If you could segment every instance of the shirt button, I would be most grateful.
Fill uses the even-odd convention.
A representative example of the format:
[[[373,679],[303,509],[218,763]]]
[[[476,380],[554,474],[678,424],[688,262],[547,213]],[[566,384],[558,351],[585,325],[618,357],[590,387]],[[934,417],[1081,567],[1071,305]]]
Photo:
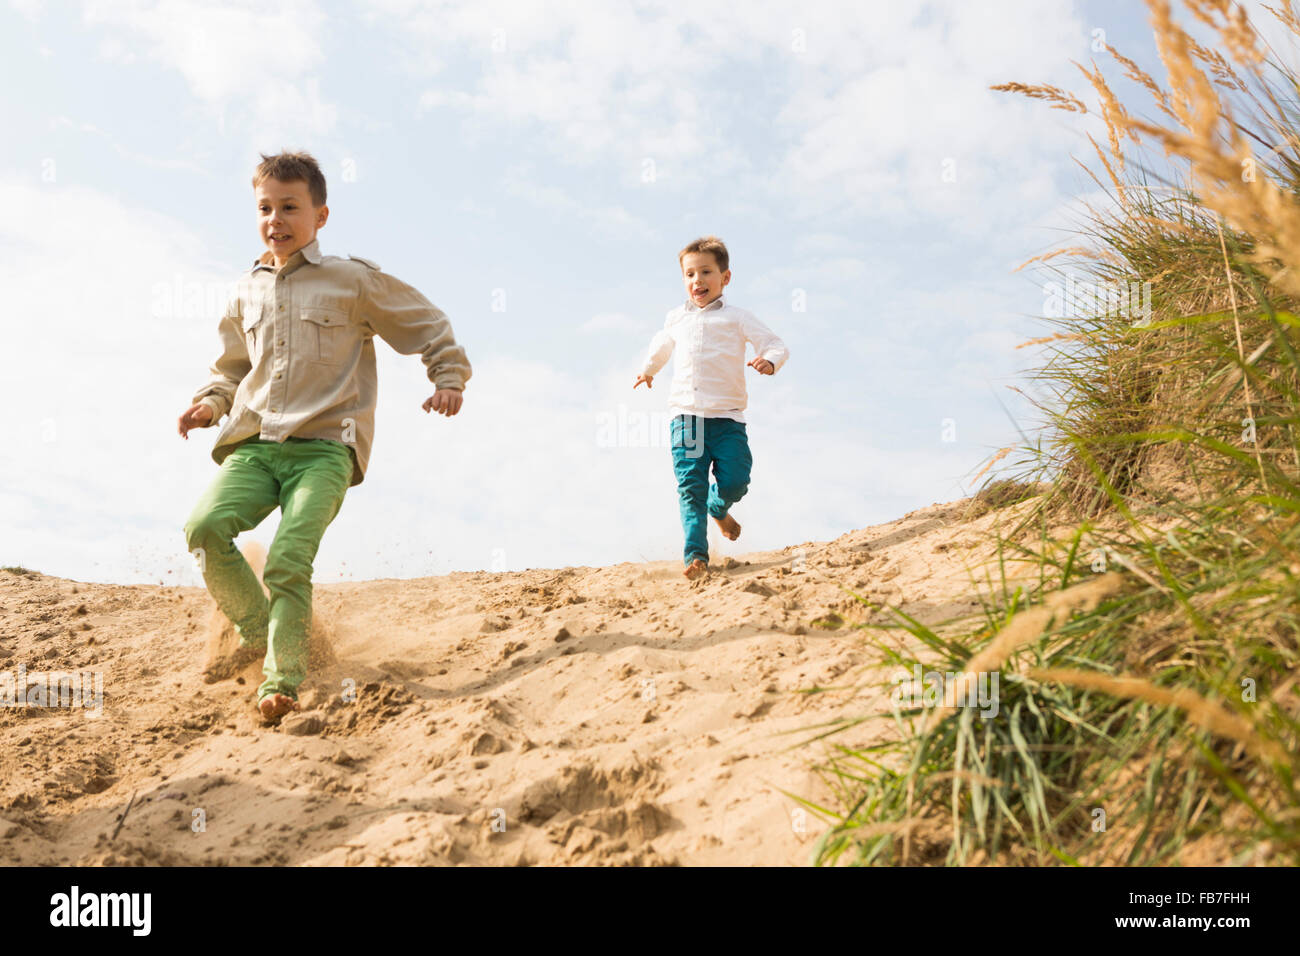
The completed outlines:
[[[272,407],[271,410],[271,412],[276,413],[278,412],[278,408]]]

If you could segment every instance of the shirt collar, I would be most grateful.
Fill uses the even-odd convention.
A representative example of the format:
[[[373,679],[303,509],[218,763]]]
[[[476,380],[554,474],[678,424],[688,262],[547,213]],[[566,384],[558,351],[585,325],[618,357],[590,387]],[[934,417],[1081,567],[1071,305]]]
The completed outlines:
[[[717,299],[702,308],[696,306],[692,301],[688,300],[686,304],[688,312],[693,312],[710,311],[725,307],[725,295],[720,295]]]
[[[313,240],[293,255],[285,264],[284,270],[289,271],[291,267],[296,267],[299,255],[304,260],[314,265],[320,263],[322,256],[320,251],[318,238],[313,238]],[[274,257],[271,251],[267,249],[254,263],[251,272],[255,272],[263,268],[274,271]]]

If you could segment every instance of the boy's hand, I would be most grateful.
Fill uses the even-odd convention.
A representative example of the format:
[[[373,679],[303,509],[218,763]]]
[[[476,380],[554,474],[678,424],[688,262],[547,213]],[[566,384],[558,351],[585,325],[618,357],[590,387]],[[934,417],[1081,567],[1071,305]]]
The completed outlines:
[[[748,364],[761,374],[769,375],[774,374],[775,368],[772,363],[760,357],[757,357]]]
[[[654,376],[650,375],[639,375],[634,385],[634,389],[644,382],[648,388],[652,388],[652,381]]]
[[[454,415],[460,410],[463,399],[462,391],[455,389],[437,389],[434,395],[425,400],[421,408],[427,412],[434,411],[449,417]]]
[[[178,421],[178,431],[182,438],[187,438],[187,433],[190,429],[206,427],[212,423],[213,414],[210,405],[200,403],[192,406],[184,412]]]

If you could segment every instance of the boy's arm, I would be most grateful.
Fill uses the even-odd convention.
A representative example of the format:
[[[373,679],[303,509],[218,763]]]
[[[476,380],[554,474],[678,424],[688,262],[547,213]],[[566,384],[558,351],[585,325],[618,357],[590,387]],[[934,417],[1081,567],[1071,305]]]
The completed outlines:
[[[456,343],[451,325],[446,315],[413,287],[379,270],[367,268],[363,281],[362,321],[400,354],[420,354],[430,380],[439,389],[463,390],[473,372],[464,349]]]
[[[215,424],[232,407],[235,393],[241,381],[251,371],[251,361],[248,354],[238,306],[239,298],[233,295],[219,324],[219,333],[223,351],[210,367],[210,379],[193,397],[191,404],[205,404],[213,410],[211,422]]]
[[[741,318],[742,331],[746,340],[752,344],[757,355],[772,364],[775,372],[779,370],[789,357],[788,349],[780,338],[752,314],[747,314]]]
[[[675,341],[668,329],[670,318],[665,321],[665,327],[654,336],[640,373],[642,377],[651,377],[657,374],[669,360],[674,349]]]

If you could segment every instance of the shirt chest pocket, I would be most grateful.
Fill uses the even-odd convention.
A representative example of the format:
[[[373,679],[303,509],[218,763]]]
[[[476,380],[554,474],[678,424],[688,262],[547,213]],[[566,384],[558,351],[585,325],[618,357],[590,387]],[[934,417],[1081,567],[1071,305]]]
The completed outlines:
[[[243,309],[242,320],[242,329],[244,333],[247,351],[251,361],[255,365],[259,360],[263,347],[262,338],[265,333],[266,325],[264,321],[266,313],[264,303],[257,301],[246,303]]]
[[[339,365],[345,361],[350,351],[354,335],[345,310],[321,305],[309,305],[300,310],[297,324],[298,352],[305,359],[327,365]]]

